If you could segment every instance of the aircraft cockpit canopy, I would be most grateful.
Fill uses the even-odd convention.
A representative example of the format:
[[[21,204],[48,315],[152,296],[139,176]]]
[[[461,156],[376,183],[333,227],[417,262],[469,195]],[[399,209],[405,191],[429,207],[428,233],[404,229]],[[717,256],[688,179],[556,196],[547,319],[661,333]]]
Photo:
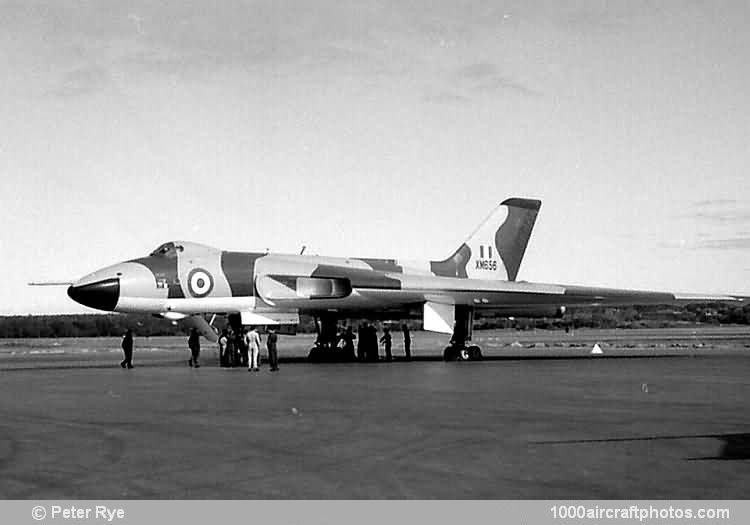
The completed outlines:
[[[173,242],[168,242],[161,245],[152,252],[150,256],[176,257],[178,252],[182,252],[185,248],[181,245]]]
[[[219,250],[210,246],[188,241],[171,241],[163,244],[150,253],[151,257],[176,258],[180,253],[190,258],[204,257],[221,252]]]

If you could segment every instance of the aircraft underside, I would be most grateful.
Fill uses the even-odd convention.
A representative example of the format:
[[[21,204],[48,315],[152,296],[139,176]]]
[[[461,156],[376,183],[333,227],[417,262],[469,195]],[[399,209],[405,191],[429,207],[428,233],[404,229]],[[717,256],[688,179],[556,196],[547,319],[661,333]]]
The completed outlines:
[[[353,312],[344,316],[331,312],[322,312],[314,316],[317,333],[316,341],[309,354],[309,360],[313,362],[348,362],[359,358],[340,345],[342,337],[340,324],[340,320],[357,318]],[[455,309],[455,322],[448,346],[443,351],[443,358],[447,361],[473,361],[482,359],[482,352],[479,346],[471,344],[474,318],[474,308],[461,306]],[[390,321],[421,317],[418,311],[404,309],[399,312],[379,312],[374,315],[369,315],[363,323],[367,324],[373,320],[380,319]],[[361,355],[359,359],[366,360]]]

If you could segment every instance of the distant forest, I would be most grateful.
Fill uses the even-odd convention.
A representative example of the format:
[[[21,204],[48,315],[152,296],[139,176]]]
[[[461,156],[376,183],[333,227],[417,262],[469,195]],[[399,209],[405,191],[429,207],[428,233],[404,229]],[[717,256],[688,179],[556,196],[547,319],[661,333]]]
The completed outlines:
[[[534,329],[556,329],[589,327],[594,328],[651,328],[684,326],[694,324],[750,324],[750,306],[738,307],[716,304],[704,304],[681,307],[654,306],[619,308],[593,308],[577,309],[561,318],[539,318],[535,319],[482,316],[475,321],[475,329],[490,329],[499,328],[523,330]],[[181,325],[150,315],[120,314],[93,315],[18,316],[0,317],[0,338],[37,338],[118,336],[131,327],[139,336],[156,336],[181,335],[185,333]],[[315,323],[311,317],[302,315],[299,321],[298,332],[307,333],[315,332]],[[414,330],[421,329],[421,320],[408,320],[407,324]],[[219,327],[225,324],[222,318]]]

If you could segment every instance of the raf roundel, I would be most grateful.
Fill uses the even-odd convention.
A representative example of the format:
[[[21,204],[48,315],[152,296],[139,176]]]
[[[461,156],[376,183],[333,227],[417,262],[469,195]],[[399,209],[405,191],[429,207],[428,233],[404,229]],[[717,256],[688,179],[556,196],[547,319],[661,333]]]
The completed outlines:
[[[199,298],[207,296],[212,291],[214,283],[211,275],[205,270],[201,268],[195,268],[188,274],[188,286],[190,294],[194,297]]]

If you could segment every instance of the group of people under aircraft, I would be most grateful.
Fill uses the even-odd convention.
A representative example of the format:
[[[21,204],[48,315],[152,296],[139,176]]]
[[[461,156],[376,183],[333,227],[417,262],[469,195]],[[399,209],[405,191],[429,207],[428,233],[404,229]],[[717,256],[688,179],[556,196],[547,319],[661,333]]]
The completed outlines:
[[[261,343],[261,337],[256,327],[244,328],[238,333],[228,326],[221,331],[218,339],[219,363],[221,367],[247,367],[249,371],[259,371]],[[379,360],[379,343],[383,343],[386,361],[392,361],[392,337],[388,325],[383,328],[383,336],[378,339],[376,326],[364,321],[358,328],[358,336],[355,336],[350,325],[336,335],[336,347],[352,360],[371,362]],[[278,336],[274,327],[268,327],[266,340],[267,356],[270,371],[278,371]],[[191,353],[188,363],[190,367],[200,368],[200,333],[193,327],[188,338],[188,347]],[[121,345],[124,353],[124,359],[120,364],[122,368],[133,368],[132,362],[134,339],[132,330],[128,329],[123,336]],[[405,356],[406,360],[411,360],[411,338],[408,326],[405,322],[402,326]],[[355,356],[354,339],[358,339]]]
[[[367,362],[375,362],[380,359],[379,350],[379,342],[384,347],[384,361],[392,361],[392,337],[389,325],[384,327],[382,337],[378,338],[376,326],[365,321],[359,325],[356,337],[351,326],[345,327],[336,337],[336,346],[342,353],[344,360]],[[404,322],[402,329],[404,343],[405,359],[411,360],[411,338],[408,326]],[[356,355],[354,342],[357,338]]]
[[[218,342],[219,350],[219,363],[221,367],[247,367],[249,371],[259,371],[261,343],[261,339],[256,326],[249,328],[244,328],[237,333],[230,327],[225,328],[221,331]],[[274,327],[268,327],[266,341],[267,355],[270,371],[278,371],[278,353],[277,348],[278,336]],[[193,330],[197,335],[197,330]]]

